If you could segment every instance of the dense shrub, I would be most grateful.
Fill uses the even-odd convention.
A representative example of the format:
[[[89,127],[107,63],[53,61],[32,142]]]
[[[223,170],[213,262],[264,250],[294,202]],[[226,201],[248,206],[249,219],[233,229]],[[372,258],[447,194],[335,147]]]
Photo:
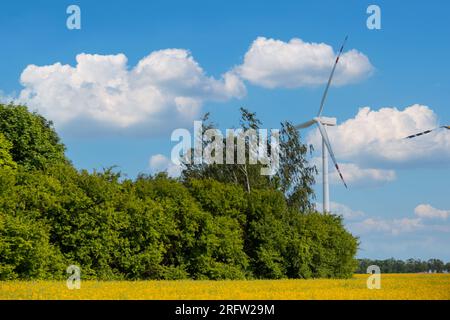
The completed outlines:
[[[282,194],[274,190],[255,190],[248,194],[239,187],[210,180],[193,180],[188,187],[163,175],[155,177],[139,177],[136,181],[122,180],[110,172],[96,173],[79,172],[67,165],[57,165],[44,171],[27,171],[19,169],[15,175],[3,172],[0,179],[10,182],[3,185],[0,195],[0,211],[3,217],[0,231],[1,273],[3,278],[48,278],[61,276],[65,269],[56,260],[81,266],[84,278],[117,279],[176,279],[183,278],[206,279],[273,278],[344,277],[351,275],[355,266],[356,240],[345,230],[339,217],[314,213],[298,213],[288,207]],[[27,242],[28,250],[18,244]],[[56,273],[55,266],[61,267]]]
[[[46,279],[48,278],[57,279],[61,278],[66,267],[63,257],[57,248],[49,242],[49,227],[40,221],[31,221],[22,216],[16,216],[0,213],[0,280],[9,280],[18,278],[23,279]]]

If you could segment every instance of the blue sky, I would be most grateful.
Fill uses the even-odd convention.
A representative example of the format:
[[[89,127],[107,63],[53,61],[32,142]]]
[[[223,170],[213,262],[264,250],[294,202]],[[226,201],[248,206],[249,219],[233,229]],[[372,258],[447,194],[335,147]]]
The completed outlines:
[[[343,163],[343,175],[350,178],[348,191],[339,183],[330,184],[330,195],[335,212],[344,214],[349,230],[360,236],[361,246],[360,257],[381,258],[439,258],[450,261],[450,203],[448,182],[450,178],[450,132],[442,130],[400,149],[401,158],[378,155],[391,145],[384,140],[392,127],[392,138],[426,129],[433,124],[450,125],[450,81],[448,76],[450,51],[448,15],[450,4],[446,1],[417,1],[410,3],[387,1],[366,2],[360,1],[225,1],[4,1],[0,13],[0,36],[3,45],[0,51],[0,95],[4,100],[24,98],[25,88],[32,92],[26,98],[29,105],[53,120],[68,149],[68,155],[77,167],[91,169],[116,165],[131,178],[140,172],[153,172],[148,159],[157,154],[169,157],[174,143],[169,140],[172,130],[180,126],[190,129],[194,118],[209,110],[213,119],[223,129],[238,125],[239,107],[244,106],[256,112],[266,128],[278,128],[281,121],[303,122],[316,115],[324,86],[323,81],[317,84],[286,83],[287,76],[297,76],[286,71],[273,88],[269,87],[255,74],[259,66],[269,72],[278,72],[277,68],[248,55],[257,38],[264,37],[263,45],[274,45],[268,40],[273,39],[290,53],[291,39],[298,38],[305,43],[323,43],[337,51],[345,35],[350,35],[345,51],[355,49],[369,60],[370,72],[360,74],[338,86],[331,87],[324,114],[337,117],[340,127],[329,133],[338,161]],[[62,95],[65,80],[49,82],[48,71],[55,77],[69,71],[56,68],[49,70],[26,68],[30,65],[54,67],[57,62],[76,68],[76,56],[82,53],[105,56],[123,54],[126,58],[125,67],[130,71],[152,53],[171,48],[183,49],[190,53],[182,61],[195,61],[203,73],[202,86],[214,84],[228,95],[189,87],[189,95],[198,99],[187,104],[197,112],[183,120],[183,113],[174,114],[170,104],[161,103],[165,111],[152,116],[138,129],[116,119],[92,120],[88,109],[69,123],[63,120],[85,107],[76,97],[83,95],[72,88],[68,96]],[[253,69],[238,76],[245,90],[233,87],[229,92],[221,76],[229,72],[233,74],[248,62],[253,62]],[[66,25],[66,9],[71,3],[81,7],[82,30],[67,30]],[[376,3],[381,9],[381,30],[370,30],[366,27],[367,7]],[[104,81],[117,75],[110,68],[96,69],[98,61],[88,56],[93,75],[105,72]],[[355,118],[359,108],[369,106],[372,117],[361,119],[359,127],[348,121]],[[165,83],[163,90],[186,94],[185,78],[175,85]],[[375,147],[370,152],[354,141],[359,137],[374,139]],[[302,136],[314,143],[315,131],[302,131]],[[305,68],[302,72],[317,72],[321,78],[328,66],[319,70]],[[63,98],[68,114],[59,113],[58,107]],[[317,201],[321,202],[321,185],[317,184]],[[139,117],[131,108],[125,115]],[[115,65],[124,62],[119,58],[110,63]],[[53,107],[43,108],[42,101]],[[372,125],[380,131],[371,133]],[[408,109],[412,105],[428,106]],[[35,94],[44,100],[35,100]],[[381,112],[382,107],[391,108]]]

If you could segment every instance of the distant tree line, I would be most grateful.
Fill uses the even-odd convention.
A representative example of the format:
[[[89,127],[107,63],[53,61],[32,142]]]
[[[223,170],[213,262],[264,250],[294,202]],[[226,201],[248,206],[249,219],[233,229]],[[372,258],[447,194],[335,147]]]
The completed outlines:
[[[245,163],[239,166],[187,166],[179,179],[171,179],[164,173],[153,175],[140,175],[135,179],[127,179],[113,169],[91,172],[76,169],[65,156],[65,148],[49,121],[37,114],[29,112],[25,106],[0,105],[0,280],[17,279],[61,279],[67,277],[66,268],[70,265],[80,266],[82,279],[221,279],[338,278],[350,277],[357,267],[356,254],[358,242],[343,226],[342,217],[316,212],[312,204],[314,172],[305,159],[308,149],[301,141],[297,133],[289,123],[283,123],[281,161],[279,174],[270,178],[258,174],[258,168]],[[243,123],[253,127],[259,123],[253,114],[242,109]]]
[[[426,261],[418,259],[407,259],[406,261],[389,258],[391,259],[380,260],[358,259],[359,265],[355,273],[367,273],[367,267],[371,265],[377,265],[380,269],[382,273],[410,273],[433,272],[441,273],[446,272],[450,272],[450,262],[446,263],[439,259],[430,259]]]

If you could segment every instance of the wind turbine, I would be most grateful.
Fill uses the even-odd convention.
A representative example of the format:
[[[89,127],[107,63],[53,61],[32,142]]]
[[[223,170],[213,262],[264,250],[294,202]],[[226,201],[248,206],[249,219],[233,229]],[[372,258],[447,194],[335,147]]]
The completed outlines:
[[[323,168],[322,172],[323,184],[323,213],[330,212],[329,199],[328,165],[328,151],[344,185],[347,189],[347,185],[340,170],[336,160],[326,131],[325,126],[336,126],[336,118],[324,117],[323,118],[322,113],[325,101],[336,67],[338,63],[348,37],[347,35],[341,47],[329,77],[320,105],[319,111],[317,116],[311,120],[294,127],[297,129],[301,129],[309,127],[315,124],[317,125],[322,137],[322,164]]]

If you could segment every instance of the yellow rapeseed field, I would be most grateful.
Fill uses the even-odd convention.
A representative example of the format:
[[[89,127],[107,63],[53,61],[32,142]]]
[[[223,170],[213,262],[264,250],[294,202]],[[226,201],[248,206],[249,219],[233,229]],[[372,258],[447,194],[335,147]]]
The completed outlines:
[[[69,290],[65,282],[49,281],[12,281],[0,282],[0,299],[115,299],[192,299],[196,300],[203,299],[254,299],[258,300],[283,299],[289,300],[312,299],[439,299],[450,300],[450,274],[382,274],[381,279],[381,288],[369,290],[365,284],[369,275],[356,275],[352,278],[343,280],[325,279],[297,280],[265,280],[243,281],[112,281],[105,282],[89,281],[81,281],[81,288],[77,290]]]

